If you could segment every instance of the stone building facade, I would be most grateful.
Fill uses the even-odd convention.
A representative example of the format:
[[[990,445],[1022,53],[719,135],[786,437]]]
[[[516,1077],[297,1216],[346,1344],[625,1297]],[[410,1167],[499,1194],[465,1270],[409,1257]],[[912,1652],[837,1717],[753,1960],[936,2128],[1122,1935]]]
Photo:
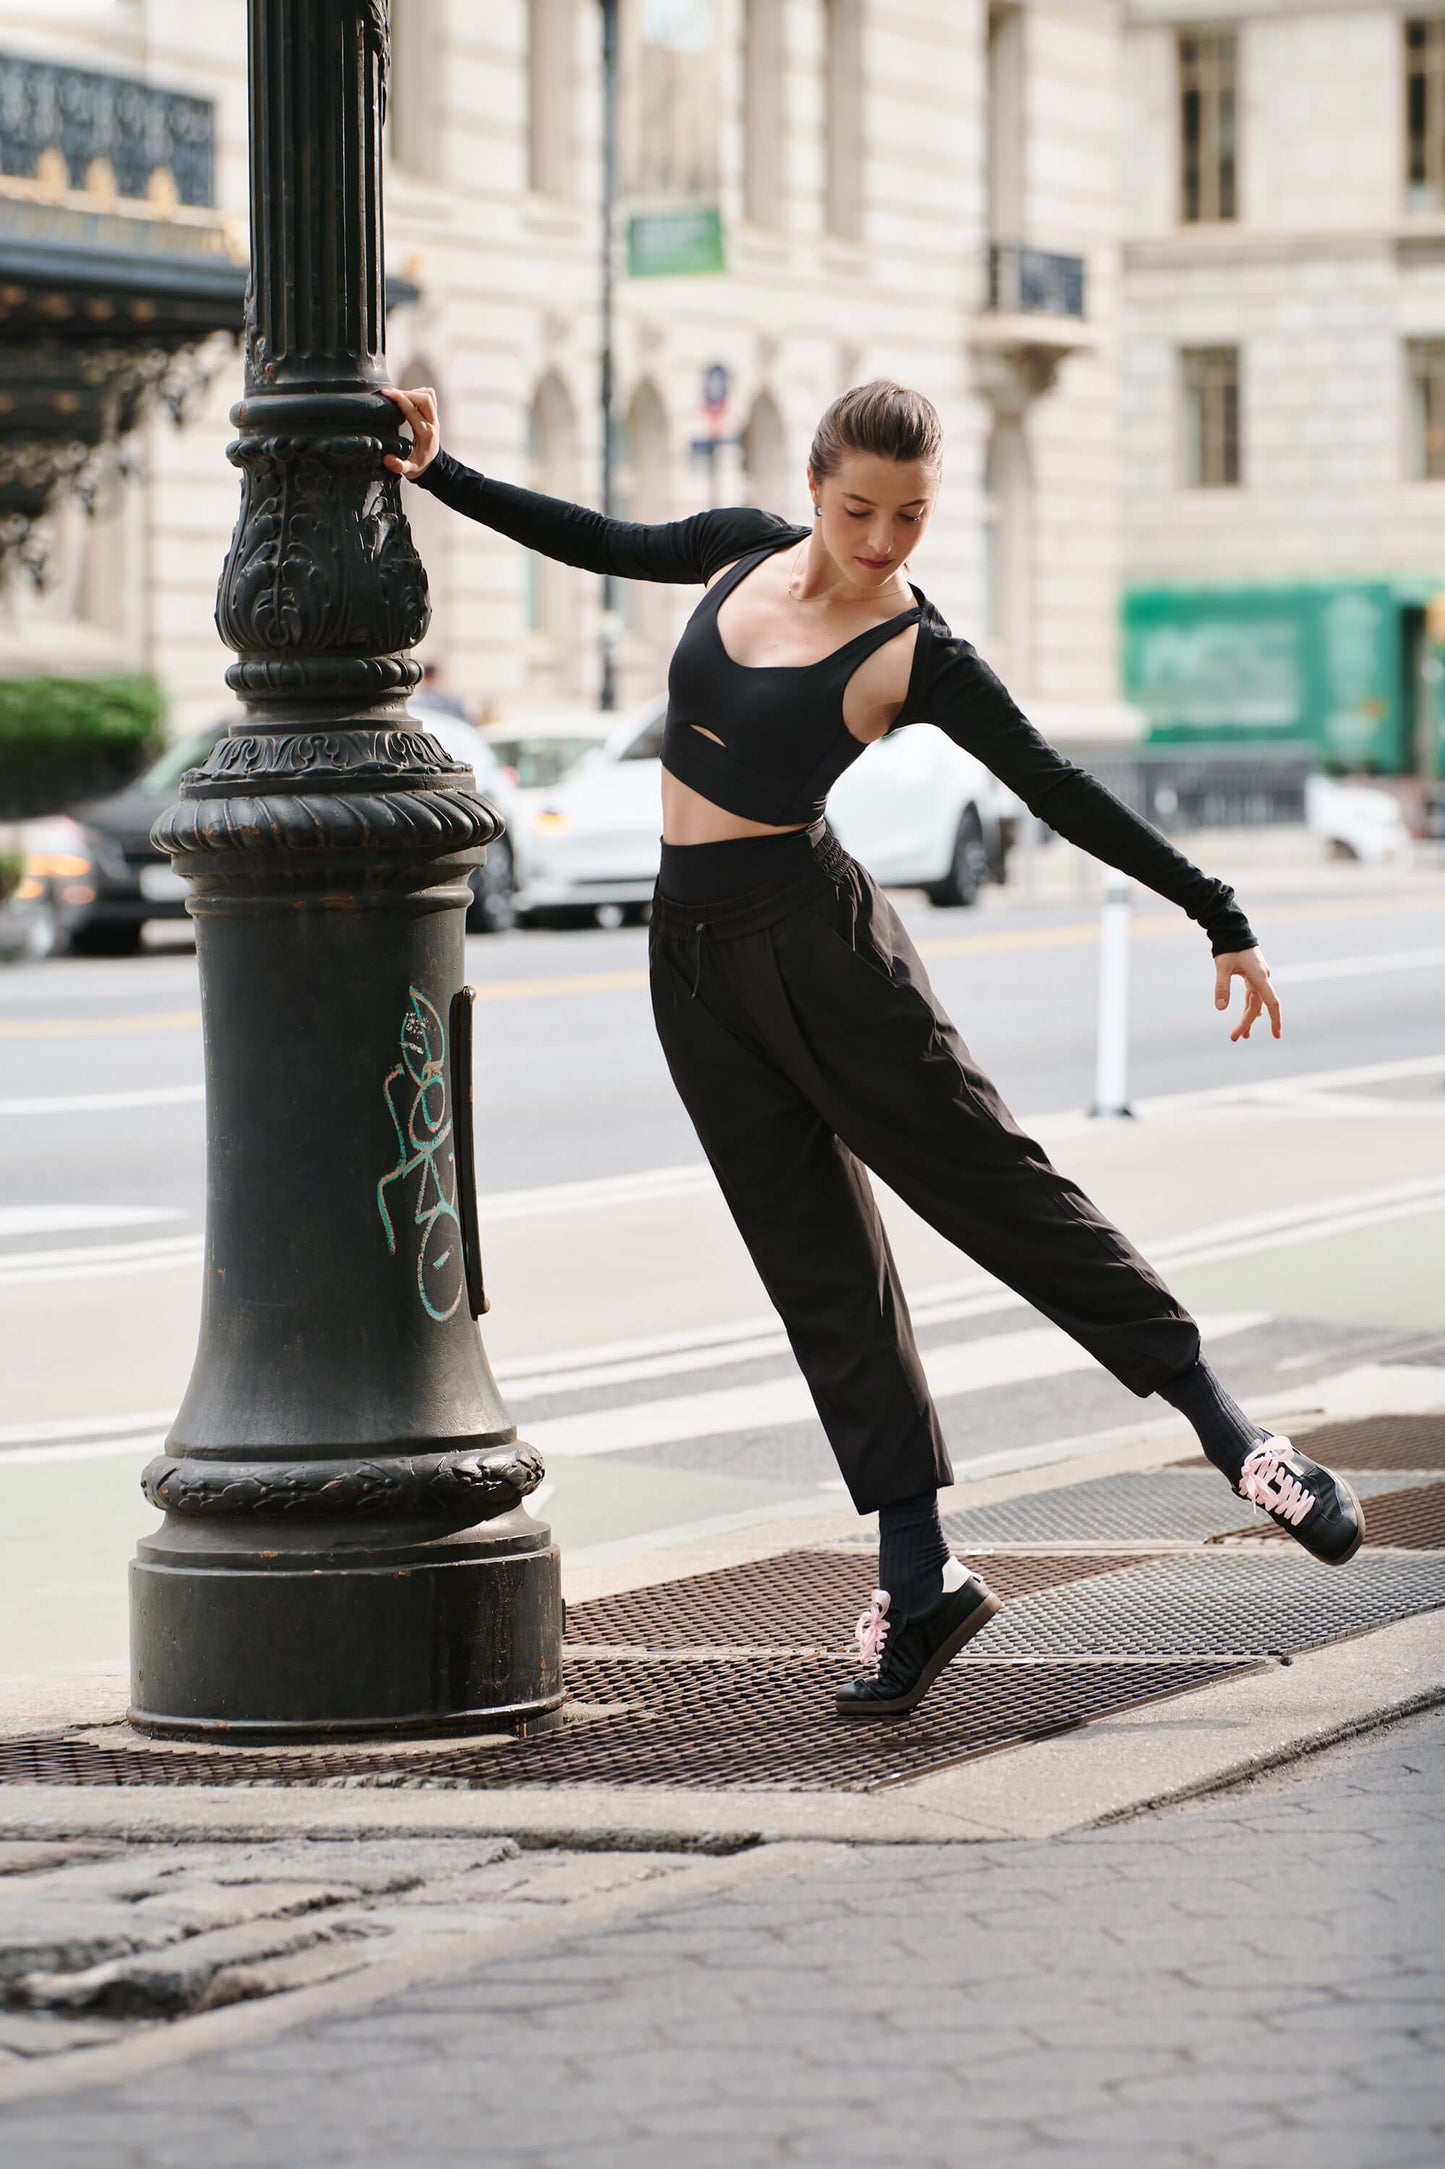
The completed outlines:
[[[1330,0],[1132,1],[1127,14],[1122,405],[1127,684],[1161,736],[1304,738],[1335,760],[1408,770],[1439,764],[1438,667],[1426,612],[1445,579],[1445,16],[1423,8]]]
[[[624,30],[662,50],[688,100],[681,149],[708,135],[711,163],[681,177],[685,195],[711,191],[725,269],[627,275],[626,202],[617,234],[615,449],[620,506],[638,518],[675,518],[709,501],[750,500],[799,518],[807,509],[804,464],[815,418],[838,390],[889,373],[933,396],[947,427],[946,488],[914,574],[952,623],[990,653],[1046,731],[1086,743],[1131,734],[1136,718],[1117,699],[1117,128],[1122,26],[1115,0],[1035,0],[989,9],[982,0],[623,0]],[[387,214],[388,262],[420,291],[389,325],[395,379],[438,386],[449,448],[487,471],[594,503],[600,500],[599,337],[602,74],[598,0],[395,0]],[[226,704],[211,601],[237,495],[223,452],[240,363],[228,360],[187,429],[151,420],[136,447],[136,475],[91,522],[66,515],[51,592],[0,597],[0,668],[154,668],[170,692],[176,729],[206,722]],[[503,714],[593,704],[599,680],[600,582],[548,566],[410,491],[407,502],[431,576],[437,613],[425,653],[468,702]],[[51,0],[45,11],[0,0],[0,49],[156,81],[215,100],[219,206],[243,222],[245,195],[244,0]],[[619,693],[628,702],[656,692],[691,593],[654,591],[623,594]],[[640,85],[623,70],[623,181],[646,196],[668,178],[629,156],[626,129],[668,76]],[[729,403],[713,424],[702,406],[705,371],[723,365]],[[723,442],[710,462],[692,448],[715,427]],[[705,75],[685,73],[705,44]]]

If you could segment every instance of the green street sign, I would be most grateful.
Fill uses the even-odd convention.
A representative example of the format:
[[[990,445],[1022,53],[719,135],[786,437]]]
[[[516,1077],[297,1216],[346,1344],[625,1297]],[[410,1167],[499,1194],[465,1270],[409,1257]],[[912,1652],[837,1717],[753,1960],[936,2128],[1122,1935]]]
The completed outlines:
[[[627,225],[627,272],[634,277],[719,274],[726,270],[720,207],[716,204],[630,214]]]

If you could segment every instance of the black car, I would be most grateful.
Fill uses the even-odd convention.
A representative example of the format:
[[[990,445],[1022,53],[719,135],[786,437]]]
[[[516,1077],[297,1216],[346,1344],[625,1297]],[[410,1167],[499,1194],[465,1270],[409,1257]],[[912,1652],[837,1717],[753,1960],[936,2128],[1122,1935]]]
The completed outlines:
[[[82,955],[122,956],[136,952],[147,920],[184,918],[189,885],[150,841],[151,827],[175,800],[183,772],[201,765],[228,727],[225,719],[171,746],[133,783],[120,792],[76,806],[68,815],[27,824],[25,873],[13,906],[30,930],[23,946],[34,956],[63,945]],[[489,848],[486,865],[472,872],[473,903],[467,915],[467,930],[476,934],[504,930],[515,924],[515,878],[509,841],[505,836]],[[503,799],[507,787],[491,775],[496,759],[472,727],[431,710],[431,702],[417,697],[410,712],[428,729],[435,723],[443,741],[458,737],[465,742],[448,746],[454,757],[473,760],[482,794]]]

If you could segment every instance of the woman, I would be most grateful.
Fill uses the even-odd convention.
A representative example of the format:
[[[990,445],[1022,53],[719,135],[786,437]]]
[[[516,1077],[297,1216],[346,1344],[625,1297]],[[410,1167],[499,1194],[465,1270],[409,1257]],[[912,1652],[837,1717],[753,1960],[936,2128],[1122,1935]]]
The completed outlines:
[[[458,510],[548,556],[595,572],[705,587],[672,657],[663,751],[661,865],[648,932],[654,1014],[669,1068],[744,1240],[784,1324],[857,1509],[880,1515],[879,1587],[857,1630],[865,1671],[836,1697],[846,1715],[891,1715],[913,1708],[946,1663],[998,1608],[998,1599],[948,1552],[935,1495],[953,1474],[866,1165],[927,1221],[1065,1330],[1139,1396],[1158,1392],[1192,1422],[1205,1453],[1233,1485],[1321,1559],[1344,1562],[1363,1541],[1363,1516],[1351,1487],[1248,1419],[1201,1356],[1198,1328],[1147,1262],[1017,1125],[944,1012],[895,909],[825,826],[825,795],[841,771],[887,731],[927,720],[978,757],[1057,832],[1178,904],[1207,932],[1216,961],[1216,1008],[1227,1010],[1235,977],[1246,990],[1236,1041],[1267,1011],[1277,1038],[1281,1021],[1267,966],[1231,888],[1207,876],[1034,730],[987,667],[904,575],[938,497],[943,439],[937,412],[923,396],[882,380],[844,393],[821,419],[809,459],[810,529],[751,508],[713,509],[667,525],[628,523],[477,475],[441,451],[434,393],[390,391],[414,434],[410,455],[386,463]]]

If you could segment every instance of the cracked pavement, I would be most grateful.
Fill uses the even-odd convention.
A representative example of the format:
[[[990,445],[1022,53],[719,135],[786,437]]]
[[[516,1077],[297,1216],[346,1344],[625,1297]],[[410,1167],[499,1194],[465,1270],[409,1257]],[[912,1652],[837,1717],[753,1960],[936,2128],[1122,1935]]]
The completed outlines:
[[[1445,1717],[1432,1713],[1223,1795],[1102,1830],[1040,1842],[809,1847],[791,1875],[748,1878],[697,1894],[681,1861],[608,1927],[557,1936],[456,1974],[181,2065],[0,2110],[0,2154],[35,2169],[255,2169],[260,2163],[474,2165],[505,2169],[732,2169],[861,2163],[954,2169],[962,2159],[1194,2169],[1436,2169],[1445,2152]],[[547,1860],[525,1855],[469,1870],[484,1882]]]

